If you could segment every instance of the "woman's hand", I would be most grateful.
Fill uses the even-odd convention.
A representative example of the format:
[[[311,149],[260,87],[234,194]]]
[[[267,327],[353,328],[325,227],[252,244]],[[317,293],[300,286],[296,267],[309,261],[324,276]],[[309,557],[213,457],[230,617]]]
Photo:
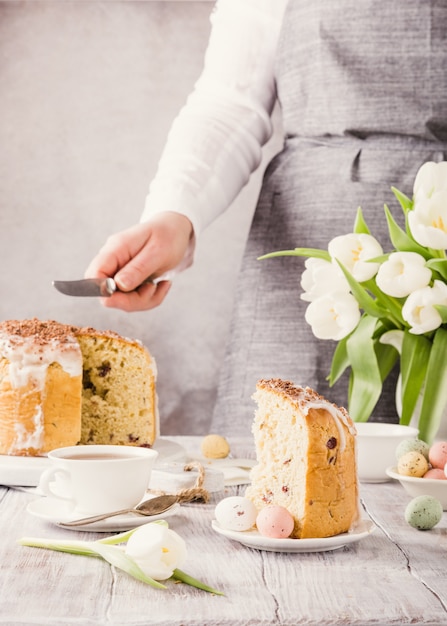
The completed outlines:
[[[156,213],[150,220],[110,236],[95,258],[90,263],[85,273],[85,277],[113,277],[119,290],[110,297],[101,300],[105,307],[118,308],[128,312],[151,309],[161,304],[169,291],[171,284],[170,280],[163,280],[157,283],[142,284],[147,277],[156,278],[175,268],[183,261],[193,235],[192,224],[186,216],[172,212]]]

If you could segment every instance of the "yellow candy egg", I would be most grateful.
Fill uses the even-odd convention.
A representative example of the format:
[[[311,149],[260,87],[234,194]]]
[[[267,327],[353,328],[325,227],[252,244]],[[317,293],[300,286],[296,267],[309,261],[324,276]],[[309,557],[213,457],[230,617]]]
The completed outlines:
[[[230,451],[230,447],[228,441],[222,436],[215,434],[208,434],[202,441],[201,446],[201,450],[204,457],[211,459],[221,459],[225,458],[229,455]]]
[[[429,465],[426,458],[422,453],[415,451],[410,451],[400,457],[398,464],[398,473],[406,476],[417,477],[421,477],[429,470]]]

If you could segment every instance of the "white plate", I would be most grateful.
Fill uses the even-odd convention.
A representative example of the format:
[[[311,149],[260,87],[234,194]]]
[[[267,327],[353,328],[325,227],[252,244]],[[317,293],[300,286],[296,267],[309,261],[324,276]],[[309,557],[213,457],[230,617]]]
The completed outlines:
[[[0,485],[15,486],[34,487],[38,485],[40,474],[49,466],[49,460],[45,457],[24,457],[0,455]]]
[[[193,453],[189,456],[195,460],[199,461],[203,466],[205,470],[209,468],[217,471],[222,472],[225,486],[229,486],[250,484],[250,471],[256,464],[256,460],[250,459],[234,458],[230,456],[223,459],[209,459],[200,454]]]
[[[177,461],[187,461],[187,453],[184,447],[178,443],[166,438],[158,437],[152,447],[153,449],[158,451],[159,454],[156,460],[154,467],[165,463]]]
[[[27,511],[32,515],[66,529],[73,530],[96,532],[120,532],[128,530],[159,519],[164,519],[175,514],[179,509],[181,505],[177,504],[162,514],[151,516],[143,516],[135,514],[126,514],[113,517],[97,522],[74,527],[66,526],[64,522],[72,521],[87,516],[73,513],[72,508],[69,503],[53,498],[47,497],[43,497],[33,501],[27,506]]]
[[[34,487],[38,485],[41,473],[49,466],[49,460],[45,457],[25,457],[0,455],[0,485],[13,486]],[[186,450],[180,444],[171,440],[159,437],[152,447],[159,452],[154,468],[163,463],[180,460],[187,460]]]
[[[241,532],[224,529],[216,520],[212,520],[212,527],[215,531],[231,540],[239,542],[243,545],[265,551],[295,553],[318,552],[335,550],[360,540],[370,535],[374,531],[375,525],[369,520],[362,520],[352,531],[327,538],[293,539],[275,539],[264,537],[256,530],[252,530]]]

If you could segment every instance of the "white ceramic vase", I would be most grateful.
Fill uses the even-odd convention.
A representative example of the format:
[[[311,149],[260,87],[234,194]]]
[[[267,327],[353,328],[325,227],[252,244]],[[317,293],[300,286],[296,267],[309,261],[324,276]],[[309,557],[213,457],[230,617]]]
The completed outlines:
[[[436,435],[435,437],[435,441],[447,441],[447,408],[444,412],[443,417]],[[410,426],[415,426],[413,427],[418,428],[418,423],[419,415],[416,410],[410,422]]]

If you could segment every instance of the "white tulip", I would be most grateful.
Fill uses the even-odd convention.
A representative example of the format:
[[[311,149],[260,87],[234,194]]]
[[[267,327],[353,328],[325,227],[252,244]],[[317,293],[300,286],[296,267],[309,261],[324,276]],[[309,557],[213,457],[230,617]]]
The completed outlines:
[[[368,260],[384,254],[382,248],[378,241],[371,235],[351,233],[346,235],[338,236],[331,240],[328,246],[328,251],[331,257],[340,261],[342,264],[359,283],[371,279],[377,272],[380,264],[368,262]]]
[[[447,285],[440,281],[436,280],[432,288],[428,286],[417,290],[409,295],[402,309],[402,317],[407,321],[410,326],[410,332],[414,334],[423,334],[435,330],[441,325],[442,321],[441,316],[433,305],[447,305]]]
[[[381,265],[376,276],[376,283],[383,293],[395,297],[406,297],[412,292],[416,290],[427,286],[430,282],[432,275],[431,271],[425,266],[425,259],[419,254],[412,252],[397,252],[390,254],[388,260]]]
[[[349,285],[339,266],[325,260],[312,257],[305,260],[305,269],[301,278],[301,286],[305,292],[301,295],[301,299],[310,302],[331,291],[344,291],[349,292]]]
[[[319,339],[325,339],[340,340],[349,334],[357,325],[360,319],[360,313],[359,306],[355,298],[350,293],[342,292],[331,292],[315,300],[309,304],[306,310],[305,317],[306,322],[312,327],[313,334]]]
[[[447,188],[434,194],[429,198],[421,200],[414,205],[414,209],[408,213],[408,220],[410,229],[414,238],[420,245],[435,249],[447,249]]]
[[[416,204],[425,199],[429,199],[436,193],[447,189],[447,162],[443,161],[438,163],[432,162],[427,162],[422,165],[418,171],[414,181],[413,190],[414,201]]]
[[[161,524],[153,523],[149,523],[140,527],[129,537],[125,549],[125,553],[135,561],[144,572],[148,576],[156,580],[165,580],[171,577],[174,570],[181,566],[186,559],[187,552],[185,541],[174,531]]]

